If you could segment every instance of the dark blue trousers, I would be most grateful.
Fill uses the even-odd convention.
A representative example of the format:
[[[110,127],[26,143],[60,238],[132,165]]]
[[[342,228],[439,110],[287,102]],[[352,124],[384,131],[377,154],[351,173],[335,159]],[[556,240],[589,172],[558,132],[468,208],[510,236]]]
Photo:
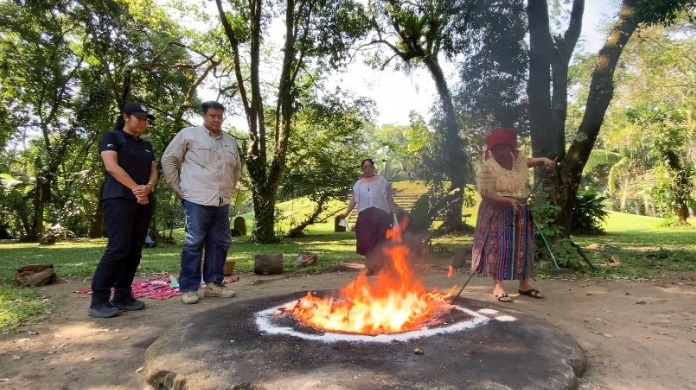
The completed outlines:
[[[181,258],[181,271],[179,279],[180,291],[184,292],[197,291],[201,283],[201,261],[203,261],[203,280],[206,284],[211,283],[222,284],[224,279],[223,270],[229,248],[231,244],[231,237],[229,225],[229,205],[219,206],[203,206],[184,200],[182,203],[184,208],[186,229],[185,240]]]

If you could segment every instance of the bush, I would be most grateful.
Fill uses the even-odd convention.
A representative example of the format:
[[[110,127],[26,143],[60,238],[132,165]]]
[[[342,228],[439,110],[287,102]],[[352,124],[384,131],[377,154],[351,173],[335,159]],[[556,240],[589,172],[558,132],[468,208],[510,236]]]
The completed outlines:
[[[578,193],[572,215],[571,228],[572,232],[578,234],[600,234],[604,233],[603,225],[608,214],[604,207],[604,202],[607,198],[602,196],[598,196],[594,191],[589,191]]]

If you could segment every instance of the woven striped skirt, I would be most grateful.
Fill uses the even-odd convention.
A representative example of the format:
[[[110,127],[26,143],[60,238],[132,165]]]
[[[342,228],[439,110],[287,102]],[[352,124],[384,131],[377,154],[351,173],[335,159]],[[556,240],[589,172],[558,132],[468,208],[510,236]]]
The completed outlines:
[[[484,199],[479,208],[477,222],[474,237],[474,244],[472,254],[472,269],[486,276],[490,276],[499,280],[522,280],[530,278],[533,270],[534,262],[534,227],[531,213],[527,204],[523,205],[521,212],[515,213],[511,206],[500,206]]]

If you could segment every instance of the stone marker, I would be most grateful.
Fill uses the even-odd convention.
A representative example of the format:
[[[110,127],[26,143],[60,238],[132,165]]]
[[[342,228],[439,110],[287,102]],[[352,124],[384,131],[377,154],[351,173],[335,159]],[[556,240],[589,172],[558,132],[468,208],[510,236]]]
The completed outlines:
[[[346,227],[341,225],[340,222],[341,220],[341,216],[339,215],[334,218],[334,232],[344,232],[346,231]]]
[[[237,231],[238,232],[240,236],[245,236],[247,233],[246,227],[246,223],[244,218],[240,216],[239,216],[234,219],[233,224],[233,229]]]

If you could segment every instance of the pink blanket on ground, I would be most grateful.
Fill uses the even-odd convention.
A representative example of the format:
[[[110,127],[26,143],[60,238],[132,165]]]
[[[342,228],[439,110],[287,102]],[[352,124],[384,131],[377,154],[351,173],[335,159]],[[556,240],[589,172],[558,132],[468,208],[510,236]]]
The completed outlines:
[[[166,274],[165,276],[137,281],[134,281],[132,285],[132,293],[134,298],[144,298],[160,300],[168,299],[172,297],[180,295],[179,287],[172,287],[170,277]],[[224,283],[227,284],[237,282],[241,278],[237,277],[225,278]],[[91,289],[79,290],[74,292],[83,295],[88,295],[92,293]]]

